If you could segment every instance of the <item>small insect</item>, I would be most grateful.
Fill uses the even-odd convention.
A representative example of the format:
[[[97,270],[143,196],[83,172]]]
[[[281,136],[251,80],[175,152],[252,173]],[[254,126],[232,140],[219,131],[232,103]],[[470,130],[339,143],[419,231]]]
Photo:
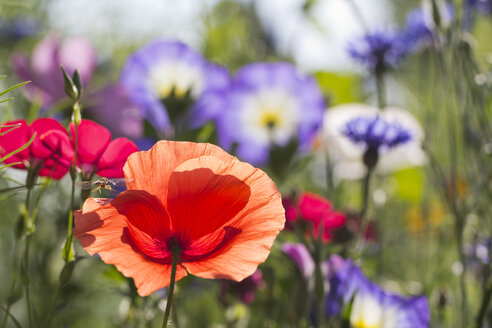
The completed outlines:
[[[78,186],[83,190],[90,190],[93,186],[92,194],[98,192],[102,195],[102,190],[105,189],[112,192],[119,190],[126,188],[126,182],[130,182],[134,180],[132,179],[119,178],[111,179],[102,177],[94,181],[81,181],[76,184]]]

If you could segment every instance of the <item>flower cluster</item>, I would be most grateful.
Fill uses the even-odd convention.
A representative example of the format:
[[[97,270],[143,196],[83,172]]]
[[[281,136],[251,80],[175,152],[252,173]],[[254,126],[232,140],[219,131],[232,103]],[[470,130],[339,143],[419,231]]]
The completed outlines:
[[[77,130],[77,139],[75,125],[70,125],[70,136],[64,127],[58,122],[51,118],[39,118],[29,125],[26,121],[21,120],[6,122],[5,125],[13,125],[18,123],[19,127],[0,136],[0,157],[22,147],[36,132],[36,138],[29,147],[9,158],[5,162],[6,164],[20,162],[13,167],[24,169],[34,169],[39,176],[45,176],[60,180],[69,170],[72,163],[77,148],[77,166],[81,173],[83,179],[91,179],[95,173],[103,177],[114,178],[123,176],[123,167],[129,154],[139,150],[133,142],[125,138],[118,138],[110,142],[111,136],[108,130],[93,121],[83,119]],[[75,147],[75,140],[77,140],[77,147]],[[5,128],[0,132],[5,132]]]

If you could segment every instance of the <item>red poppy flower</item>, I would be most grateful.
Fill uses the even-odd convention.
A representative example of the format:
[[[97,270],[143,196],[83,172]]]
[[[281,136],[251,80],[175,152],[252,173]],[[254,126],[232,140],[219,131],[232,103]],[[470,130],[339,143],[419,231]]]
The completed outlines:
[[[125,276],[133,278],[140,295],[145,296],[170,283],[172,250],[179,250],[176,281],[189,274],[204,278],[221,278],[239,281],[254,273],[259,263],[265,261],[276,236],[284,226],[285,218],[280,195],[271,179],[262,171],[240,161],[214,145],[183,142],[159,141],[148,151],[134,153],[129,157],[124,169],[128,189],[109,202],[104,204],[90,198],[86,201],[82,210],[75,213],[75,234],[82,246],[92,255],[97,253],[104,262],[115,265]]]
[[[323,228],[322,238],[325,243],[331,240],[333,230],[344,226],[346,222],[346,215],[341,212],[334,211],[333,207],[330,201],[318,195],[304,191],[299,197],[297,207],[291,199],[287,198],[283,198],[283,205],[286,211],[288,223],[291,226],[297,222],[299,218],[299,216],[310,223],[310,234],[316,239]]]
[[[124,138],[118,138],[112,141],[110,132],[104,127],[92,121],[83,119],[78,127],[77,145],[77,158],[78,166],[81,170],[84,179],[90,179],[95,172],[100,176],[110,178],[119,178],[124,176],[123,171],[123,167],[129,155],[137,151],[137,147],[131,140]],[[70,126],[72,140],[72,144],[75,145],[75,126],[72,122]]]
[[[25,120],[18,120],[4,123],[3,125],[20,124],[19,127],[1,136],[0,137],[0,157],[1,157],[25,145],[36,131],[37,135],[35,139],[29,147],[9,158],[4,162],[7,164],[17,162],[22,163],[13,167],[24,169],[28,167],[34,167],[39,170],[37,175],[44,176],[49,176],[55,179],[61,179],[68,171],[74,155],[67,132],[61,124],[55,120],[50,118],[41,118],[36,120],[29,126]],[[2,128],[0,132],[5,132],[10,128]]]

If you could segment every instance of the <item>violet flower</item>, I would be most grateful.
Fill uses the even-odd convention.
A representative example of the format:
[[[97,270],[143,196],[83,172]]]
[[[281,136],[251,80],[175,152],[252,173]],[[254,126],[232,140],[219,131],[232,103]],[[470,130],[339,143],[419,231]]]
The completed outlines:
[[[304,244],[299,244],[286,242],[282,246],[282,250],[287,256],[291,258],[296,265],[304,279],[308,280],[313,275],[315,268],[315,264],[313,259],[310,253]]]
[[[135,52],[128,60],[121,75],[121,83],[127,90],[131,100],[140,108],[142,116],[152,124],[158,133],[173,134],[172,124],[183,124],[183,120],[191,128],[200,127],[208,121],[215,120],[223,107],[224,92],[229,83],[229,74],[225,68],[208,62],[198,53],[183,43],[176,41],[159,40],[152,43]]]
[[[84,85],[89,84],[96,64],[96,55],[95,51],[87,39],[80,37],[76,37],[60,42],[59,38],[54,35],[48,35],[40,42],[35,47],[30,58],[22,54],[14,54],[12,58],[12,66],[14,71],[20,79],[33,81],[22,88],[27,91],[27,95],[31,101],[40,101],[44,109],[48,107],[65,97],[64,84],[60,66],[63,65],[68,74],[72,75],[75,69],[77,69]]]
[[[143,124],[139,109],[130,101],[128,94],[124,88],[117,84],[107,86],[87,98],[87,108],[85,108],[86,113],[109,130],[114,137],[128,137],[134,140],[141,138],[143,134]]]
[[[309,149],[316,133],[321,125],[325,104],[322,94],[314,79],[299,72],[291,63],[255,63],[245,66],[238,71],[230,87],[227,104],[218,123],[219,141],[222,147],[230,150],[237,143],[237,153],[239,157],[255,165],[265,164],[269,160],[271,147],[285,147],[295,139],[299,148],[304,151]]]
[[[403,37],[409,49],[416,51],[429,46],[432,44],[436,37],[435,24],[432,17],[432,12],[426,8],[418,7],[409,12],[406,17],[406,24],[403,33]],[[440,13],[441,19],[447,23],[452,20],[454,13],[454,7],[450,4],[442,5],[441,7]]]
[[[391,293],[384,290],[379,286],[373,283],[364,275],[360,269],[349,260],[345,260],[344,264],[327,274],[327,279],[330,285],[330,290],[326,297],[325,308],[325,312],[328,317],[339,315],[350,302],[353,299],[350,315],[350,324],[355,327],[388,327],[411,328],[427,328],[430,324],[430,313],[428,301],[425,296],[419,296],[407,297]]]
[[[360,38],[349,43],[347,50],[350,56],[355,60],[367,68],[381,75],[386,69],[396,66],[404,56],[408,53],[409,49],[405,42],[402,33],[398,31],[388,30],[378,30],[367,34]]]

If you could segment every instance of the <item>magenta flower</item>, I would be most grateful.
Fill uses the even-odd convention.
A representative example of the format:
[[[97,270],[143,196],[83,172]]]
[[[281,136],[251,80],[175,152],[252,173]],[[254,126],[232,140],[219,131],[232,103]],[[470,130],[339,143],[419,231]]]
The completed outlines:
[[[68,135],[64,127],[58,122],[51,118],[41,118],[36,120],[29,126],[25,120],[19,120],[7,122],[2,125],[20,124],[19,127],[1,136],[0,137],[0,158],[19,148],[28,142],[34,133],[37,133],[36,138],[29,147],[9,158],[5,160],[5,164],[21,162],[13,167],[21,169],[34,168],[39,176],[48,176],[55,179],[61,179],[68,171],[73,158],[74,154]],[[6,132],[9,128],[0,128],[1,133]]]
[[[111,134],[106,128],[92,121],[83,119],[78,127],[77,140],[77,166],[80,168],[83,179],[91,179],[95,173],[100,176],[110,178],[119,178],[124,177],[123,171],[123,167],[129,155],[137,151],[137,147],[131,140],[124,138],[118,138],[111,141]],[[70,128],[72,144],[75,148],[75,138],[76,130],[75,125],[71,123]]]
[[[82,82],[86,85],[90,81],[96,64],[96,55],[95,51],[88,40],[79,37],[75,38],[71,38],[62,43],[55,35],[48,35],[39,43],[35,47],[30,58],[22,54],[14,54],[12,61],[12,66],[14,71],[20,79],[33,81],[24,88],[27,90],[27,95],[31,101],[40,101],[44,108],[48,107],[65,97],[63,77],[59,66],[63,65],[68,74],[71,76],[76,68],[81,76]]]
[[[327,199],[315,194],[308,192],[303,192],[298,198],[297,205],[291,200],[287,199],[283,199],[283,204],[286,214],[287,223],[286,227],[291,228],[300,220],[305,220],[308,224],[308,228],[307,235],[315,239],[321,234],[323,242],[329,242],[332,238],[332,232],[337,229],[345,225],[346,221],[346,216],[344,213],[334,210],[331,202]]]

